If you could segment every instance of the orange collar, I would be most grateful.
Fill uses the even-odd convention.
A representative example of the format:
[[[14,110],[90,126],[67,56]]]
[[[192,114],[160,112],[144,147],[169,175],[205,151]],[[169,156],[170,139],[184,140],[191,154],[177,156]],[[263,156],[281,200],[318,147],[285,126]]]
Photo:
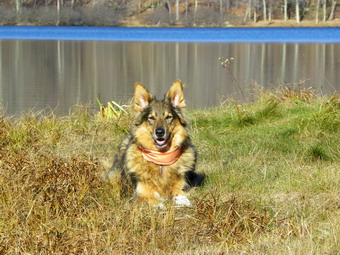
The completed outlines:
[[[141,147],[138,148],[141,150],[144,159],[155,164],[162,166],[169,166],[173,164],[178,160],[182,153],[182,151],[180,147],[176,147],[176,148],[170,151],[164,152],[154,151],[145,149]]]

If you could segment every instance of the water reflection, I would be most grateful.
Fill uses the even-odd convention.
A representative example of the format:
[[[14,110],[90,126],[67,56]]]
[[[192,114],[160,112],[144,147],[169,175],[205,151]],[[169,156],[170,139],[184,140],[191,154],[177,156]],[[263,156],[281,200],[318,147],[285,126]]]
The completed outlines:
[[[165,93],[169,85],[176,79],[180,79],[186,83],[186,94],[189,107],[210,107],[218,105],[223,97],[241,98],[240,92],[231,80],[230,74],[218,61],[219,57],[234,58],[231,69],[243,92],[247,93],[255,82],[266,88],[286,83],[296,83],[305,79],[303,86],[314,87],[323,93],[332,93],[339,90],[340,73],[335,71],[340,69],[340,44],[290,44],[274,43],[270,44],[238,43],[170,43],[148,42],[114,42],[92,41],[40,41],[18,40],[1,40],[0,45],[0,101],[7,109],[8,114],[18,113],[33,108],[37,110],[48,107],[57,108],[58,114],[67,114],[71,105],[94,102],[97,96],[104,102],[111,100],[125,102],[132,97],[134,82],[140,81],[159,97]]]

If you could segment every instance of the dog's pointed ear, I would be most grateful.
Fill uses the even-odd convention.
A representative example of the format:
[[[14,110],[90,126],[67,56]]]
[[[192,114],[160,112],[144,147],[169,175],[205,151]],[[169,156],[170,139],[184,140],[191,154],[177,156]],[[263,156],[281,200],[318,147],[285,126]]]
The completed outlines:
[[[172,85],[166,95],[166,97],[171,103],[173,107],[178,108],[184,108],[186,105],[184,98],[183,91],[183,86],[181,81],[180,80],[176,80]]]
[[[150,103],[152,100],[152,96],[146,88],[140,83],[136,83],[135,85],[134,94],[134,108],[135,110],[140,112],[144,110]]]

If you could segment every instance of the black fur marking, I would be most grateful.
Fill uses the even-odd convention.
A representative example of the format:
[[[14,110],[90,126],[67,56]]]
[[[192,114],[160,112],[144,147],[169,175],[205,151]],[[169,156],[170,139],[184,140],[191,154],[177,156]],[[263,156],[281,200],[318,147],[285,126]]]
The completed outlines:
[[[143,122],[147,120],[150,113],[151,113],[151,109],[150,105],[148,106],[140,113],[138,115],[135,120],[135,126],[140,126]]]

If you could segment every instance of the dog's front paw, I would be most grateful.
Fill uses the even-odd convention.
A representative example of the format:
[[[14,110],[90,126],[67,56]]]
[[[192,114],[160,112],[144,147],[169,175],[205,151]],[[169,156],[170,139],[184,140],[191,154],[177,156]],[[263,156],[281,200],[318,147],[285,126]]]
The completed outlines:
[[[189,200],[186,196],[178,195],[174,197],[174,201],[176,205],[176,206],[183,207],[189,207],[191,206],[191,202]]]

